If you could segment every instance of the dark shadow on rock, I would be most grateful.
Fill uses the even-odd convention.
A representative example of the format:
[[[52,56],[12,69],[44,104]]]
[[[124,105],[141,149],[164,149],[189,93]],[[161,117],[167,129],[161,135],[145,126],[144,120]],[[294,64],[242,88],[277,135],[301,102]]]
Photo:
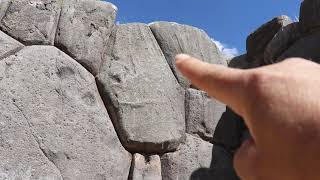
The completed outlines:
[[[227,108],[226,112],[224,112],[217,126],[215,131],[213,144],[214,144],[212,151],[212,159],[211,164],[209,168],[200,168],[193,172],[189,180],[237,180],[241,179],[237,176],[233,166],[233,159],[234,153],[240,146],[243,141],[250,136],[242,118],[234,112],[229,108]]]
[[[233,165],[233,155],[222,147],[214,145],[213,147],[212,154],[212,159],[211,163],[210,168],[200,168],[193,172],[190,178],[190,180],[239,180],[239,179],[234,170]]]

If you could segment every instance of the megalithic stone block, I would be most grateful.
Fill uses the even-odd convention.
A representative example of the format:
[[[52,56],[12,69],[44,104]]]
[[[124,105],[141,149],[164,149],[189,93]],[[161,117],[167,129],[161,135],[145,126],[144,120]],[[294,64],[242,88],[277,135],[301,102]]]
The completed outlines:
[[[248,36],[246,41],[247,57],[248,62],[259,61],[262,63],[264,62],[264,53],[265,49],[268,44],[279,30],[289,24],[292,23],[291,19],[287,16],[279,16],[264,24],[255,31]]]
[[[161,153],[175,150],[185,137],[184,96],[184,92],[176,80],[167,62],[150,29],[147,25],[138,23],[119,25],[112,34],[106,55],[106,60],[97,77],[98,86],[107,108],[123,144],[130,152],[151,153]]]
[[[186,98],[185,103],[186,107],[185,112],[186,110],[186,132],[193,135],[197,136],[207,141],[212,142],[214,133],[216,126],[221,118],[222,114],[226,111],[226,106],[220,102],[214,99],[209,97],[205,92],[193,89],[188,89],[186,92]]]
[[[223,58],[219,50],[216,45],[211,39],[204,31],[194,27],[170,22],[154,22],[149,25],[161,48],[172,70],[181,86],[185,88],[190,88],[191,82],[183,76],[175,66],[175,56],[181,53],[185,53],[195,57],[209,63],[227,65],[225,58]]]
[[[65,0],[63,3],[55,41],[55,45],[64,51],[84,66],[93,74],[97,74],[104,58],[103,56],[111,32],[114,24],[117,8],[112,4],[104,1],[88,0]]]
[[[300,12],[299,21],[301,24],[302,32],[304,32],[304,33],[312,30],[315,28],[316,28],[320,27],[320,14],[319,10],[320,6],[320,1],[318,0],[303,0],[300,7]]]
[[[131,180],[162,180],[161,171],[161,163],[159,155],[144,155],[146,156],[136,153],[133,156],[132,164],[131,169],[131,173],[128,179]]]
[[[128,179],[131,159],[131,154],[126,151],[120,142],[98,92],[94,77],[77,62],[53,46],[28,46],[17,53],[0,61],[1,113],[2,117],[7,117],[7,123],[3,122],[1,117],[0,126],[7,128],[11,136],[13,146],[0,146],[0,170],[7,168],[11,171],[18,171],[21,166],[29,166],[32,175],[44,170],[45,166],[30,166],[28,159],[32,161],[40,160],[46,157],[59,169],[64,179]],[[23,147],[31,136],[33,136],[32,147],[37,143],[38,153],[42,151],[42,155],[33,154],[29,149],[30,145]],[[27,138],[21,134],[20,130],[26,133]],[[12,154],[12,147],[18,148]],[[5,137],[1,134],[0,142]],[[2,156],[10,154],[7,158]],[[15,121],[9,120],[15,117]],[[15,126],[20,128],[15,130]],[[48,174],[44,172],[40,174]]]
[[[0,23],[0,28],[5,32],[16,39],[25,44],[29,45],[42,44],[49,45],[53,45],[57,26],[61,9],[61,5],[63,0],[11,0],[7,9]]]
[[[320,63],[320,32],[316,32],[305,36],[298,40],[290,46],[287,50],[282,53],[280,57],[278,57],[276,61],[278,62],[283,60],[287,58],[294,57],[298,57],[313,61],[319,63]]]
[[[266,48],[264,54],[264,60],[266,64],[269,64],[276,63],[279,56],[285,51],[293,44],[297,41],[302,37],[301,30],[301,25],[298,21],[294,23],[290,24],[280,29],[274,37],[269,43]]]
[[[182,180],[186,179],[195,180],[201,179],[202,180],[239,180],[233,168],[233,159],[231,154],[222,147],[214,145],[193,136],[187,135],[186,142],[179,147],[178,151],[164,154],[161,158],[162,174],[163,180]]]

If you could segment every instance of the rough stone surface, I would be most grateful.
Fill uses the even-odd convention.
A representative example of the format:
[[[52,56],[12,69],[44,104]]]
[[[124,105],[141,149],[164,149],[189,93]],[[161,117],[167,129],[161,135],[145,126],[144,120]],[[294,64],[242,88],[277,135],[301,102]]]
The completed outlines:
[[[193,89],[188,89],[186,92],[186,98],[185,103],[186,107],[185,112],[186,110],[186,132],[199,137],[207,141],[213,141],[213,136],[216,126],[222,115],[226,110],[226,106],[220,102],[216,100],[209,97],[205,92]]]
[[[206,180],[212,179],[219,180],[239,180],[232,167],[232,156],[228,153],[222,148],[211,144],[198,138],[194,137],[190,135],[187,135],[186,143],[181,145],[176,152],[164,154],[161,158],[162,168],[162,174],[163,180],[199,180],[197,179]]]
[[[213,143],[221,146],[226,148],[230,152],[235,150],[240,146],[242,142],[241,140],[243,133],[246,129],[243,119],[229,108],[227,108],[226,112],[224,112],[221,118],[221,119],[217,125],[214,135],[213,139]]]
[[[291,19],[287,16],[280,16],[275,18],[263,25],[255,31],[249,35],[246,42],[247,54],[248,60],[249,62],[256,61],[264,62],[263,57],[264,59],[264,53],[265,49],[268,44],[279,30],[283,27],[291,23]]]
[[[5,14],[0,23],[0,28],[11,36],[20,41],[26,44],[48,44],[52,45],[54,42],[55,34],[61,8],[61,4],[63,0],[12,0]]]
[[[0,22],[1,20],[5,14],[6,11],[11,0],[0,0]]]
[[[248,60],[246,59],[248,58],[246,54],[243,54],[245,55],[241,55],[233,58],[229,61],[228,67],[236,68],[241,69],[247,69],[254,68],[258,67],[262,65],[261,63],[262,62],[258,60],[251,62]]]
[[[43,153],[40,149],[38,144],[31,131],[29,123],[24,114],[15,104],[14,101],[15,96],[2,87],[4,83],[0,82],[1,86],[0,91],[0,179],[6,180],[17,179],[45,179],[62,180],[59,170],[55,166]],[[3,78],[5,67],[2,61],[0,66],[1,78],[3,82]]]
[[[154,153],[165,152],[175,150],[185,136],[184,105],[184,93],[174,77],[151,31],[147,25],[143,24],[129,24],[125,25],[120,25],[111,35],[110,43],[106,57],[106,61],[101,69],[100,73],[97,77],[99,89],[124,146],[131,152]]]
[[[94,77],[75,61],[65,54],[54,47],[50,46],[30,46],[24,48],[16,54],[8,57],[0,61],[0,84],[2,95],[0,99],[7,104],[0,103],[3,110],[1,114],[9,119],[5,121],[1,120],[2,127],[7,128],[16,126],[21,129],[19,136],[8,139],[1,134],[2,141],[8,141],[9,144],[1,147],[3,152],[11,153],[10,144],[12,140],[16,145],[19,141],[24,142],[31,137],[31,132],[35,139],[31,141],[29,146],[34,147],[37,140],[38,146],[38,151],[32,151],[38,154],[23,152],[19,153],[15,150],[17,154],[11,161],[19,164],[21,160],[21,156],[26,155],[26,160],[39,158],[39,164],[45,155],[60,171],[63,179],[127,179],[129,172],[131,159],[131,155],[122,147],[100,97],[96,86]],[[21,162],[23,166],[30,169],[31,173],[43,171],[44,166],[29,166],[27,162]],[[17,123],[12,125],[10,121],[10,114],[15,116]],[[44,155],[38,155],[41,149]],[[26,147],[20,144],[22,150]],[[1,167],[12,171],[5,166]],[[17,130],[12,130],[13,134]],[[28,135],[23,138],[23,134]],[[5,110],[7,105],[8,110]]]
[[[226,61],[222,57],[217,47],[209,37],[204,31],[197,28],[185,25],[169,22],[156,22],[149,25],[161,48],[165,56],[167,61],[176,77],[179,83],[185,88],[190,88],[191,82],[184,77],[177,69],[175,65],[175,61],[174,57],[178,54],[183,53],[191,54],[190,55],[210,63],[227,65]]]
[[[300,12],[299,21],[302,25],[302,30],[303,32],[307,32],[315,28],[316,28],[320,27],[320,14],[319,10],[320,6],[320,1],[318,0],[303,0],[300,7]]]
[[[7,35],[1,31],[0,32],[0,60],[3,59],[3,58],[13,54],[19,50],[23,47],[23,45],[14,39]]]
[[[95,75],[96,75],[102,62],[106,45],[113,26],[116,14],[116,7],[110,3],[104,1],[88,0],[66,0],[63,4],[56,36],[55,45],[62,49],[79,62]]]
[[[137,153],[133,155],[132,165],[131,169],[131,173],[129,179],[130,180],[162,180],[161,173],[161,163],[160,158],[158,155],[144,156],[140,154]]]
[[[320,32],[317,32],[306,36],[302,38],[297,41],[284,52],[277,60],[277,62],[281,61],[287,58],[294,57],[299,57],[310,60],[320,63]]]
[[[266,48],[264,54],[264,60],[266,64],[270,64],[275,63],[278,57],[289,47],[300,38],[302,37],[302,35],[300,31],[300,23],[296,22],[291,24],[290,24],[280,29],[274,37],[269,43]]]

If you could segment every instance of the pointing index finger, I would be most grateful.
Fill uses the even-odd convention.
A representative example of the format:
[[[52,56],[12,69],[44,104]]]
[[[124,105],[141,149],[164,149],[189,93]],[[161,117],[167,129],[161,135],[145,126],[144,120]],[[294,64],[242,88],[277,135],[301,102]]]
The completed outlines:
[[[245,94],[245,88],[246,78],[244,70],[236,69],[229,68],[222,65],[209,64],[204,62],[185,54],[180,54],[176,56],[176,65],[183,75],[187,77],[194,85],[201,89],[205,91],[211,96],[228,105],[239,114],[242,115],[242,111],[244,98]]]

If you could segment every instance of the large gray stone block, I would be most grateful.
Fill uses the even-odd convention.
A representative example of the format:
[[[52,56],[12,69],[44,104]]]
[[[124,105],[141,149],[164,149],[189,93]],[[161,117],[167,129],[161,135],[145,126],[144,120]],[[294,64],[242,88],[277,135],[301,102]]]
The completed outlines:
[[[63,4],[59,22],[55,41],[55,45],[64,51],[88,69],[92,73],[95,75],[97,74],[101,65],[103,58],[104,60],[103,54],[106,49],[106,47],[114,22],[117,10],[115,6],[110,3],[104,1],[90,0],[65,0]]]
[[[236,175],[233,169],[233,164],[232,155],[222,148],[223,147],[213,145],[207,142],[187,134],[187,139],[185,144],[183,144],[179,147],[178,151],[170,153],[164,154],[161,158],[162,174],[163,180],[224,180],[237,180],[239,179]]]
[[[227,65],[226,61],[221,55],[220,51],[210,38],[204,31],[197,28],[186,25],[179,24],[170,22],[154,22],[149,25],[161,48],[173,72],[181,85],[185,88],[190,88],[191,82],[184,77],[175,66],[175,59],[174,59],[177,54],[184,53],[189,54],[206,62],[216,64],[220,64]]]
[[[162,180],[161,173],[161,164],[160,157],[157,155],[153,155],[147,156],[149,155],[144,156],[140,154],[137,153],[133,155],[132,165],[131,168],[131,172],[130,176],[128,180]]]
[[[19,115],[20,121],[28,122],[28,127],[20,127],[27,131],[31,131],[44,155],[60,170],[61,174],[64,179],[127,179],[129,172],[131,159],[131,155],[123,148],[118,138],[98,92],[94,77],[74,60],[53,46],[30,46],[24,48],[16,54],[8,57],[0,61],[0,85],[2,94],[7,94],[11,99],[1,95],[0,99],[11,103],[6,105],[12,108],[13,104],[16,108],[15,113],[2,111],[8,115]],[[21,157],[25,154],[27,159],[35,155],[22,152],[17,154],[11,161],[18,163]],[[10,152],[10,146],[2,150],[1,155]],[[11,123],[1,125],[8,128]],[[39,171],[43,169],[35,167],[34,171]],[[7,138],[1,134],[0,139]],[[16,138],[17,141],[22,141],[23,139]],[[39,155],[39,160],[43,157]]]
[[[131,152],[150,153],[157,153],[175,150],[185,136],[184,103],[184,93],[171,71],[151,31],[147,25],[143,24],[128,24],[120,26],[112,33],[106,56],[106,60],[97,78],[100,91],[120,137],[124,146]]]
[[[299,57],[310,60],[320,63],[320,32],[316,32],[311,34],[310,34],[300,39],[293,44],[279,57],[278,57],[276,61],[278,62],[283,60],[287,58],[294,57]]]
[[[268,44],[279,30],[289,24],[293,22],[292,21],[288,16],[279,16],[264,24],[255,31],[249,35],[246,41],[247,57],[249,62],[256,61],[264,62],[264,53],[265,49]]]
[[[299,22],[302,24],[301,29],[302,27],[302,32],[307,32],[319,27],[320,27],[320,14],[319,10],[320,6],[320,1],[318,0],[303,0],[300,7],[300,11]]]
[[[193,89],[188,89],[186,92],[186,98],[185,103],[186,107],[185,112],[186,110],[186,132],[193,135],[197,136],[207,141],[212,142],[215,129],[218,122],[221,118],[222,114],[226,111],[226,106],[220,102],[214,99],[209,97],[205,92]]]
[[[13,54],[19,50],[23,48],[23,45],[14,39],[7,35],[1,31],[0,32],[0,60],[3,59],[3,58]]]
[[[301,31],[300,30],[301,24],[297,22],[290,24],[280,29],[274,37],[269,43],[266,48],[264,54],[264,60],[266,64],[271,64],[277,62],[277,58],[286,50],[293,44],[302,37]]]
[[[8,8],[5,14],[0,23],[0,28],[11,36],[20,41],[28,45],[33,44],[48,44],[53,45],[60,12],[61,8],[62,0],[11,0]]]
[[[0,67],[1,78],[0,85],[1,83],[0,94],[0,164],[0,179],[4,180],[23,179],[44,179],[61,180],[63,179],[58,169],[45,155],[41,150],[35,138],[34,137],[28,121],[25,116],[24,112],[14,103],[16,96],[7,90],[2,81],[6,81],[3,78],[5,67],[2,61]]]

